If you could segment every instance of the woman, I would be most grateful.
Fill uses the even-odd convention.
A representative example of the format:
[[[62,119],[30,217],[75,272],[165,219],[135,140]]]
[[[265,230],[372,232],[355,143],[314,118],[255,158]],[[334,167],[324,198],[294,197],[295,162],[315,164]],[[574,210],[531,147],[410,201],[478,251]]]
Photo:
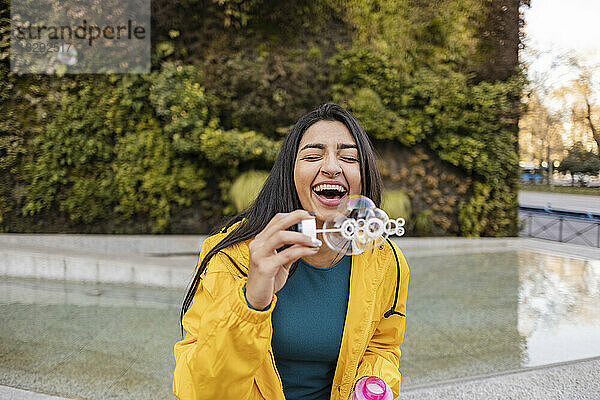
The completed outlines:
[[[337,205],[348,196],[360,194],[369,197],[379,206],[382,186],[370,140],[358,122],[348,111],[336,104],[326,104],[300,118],[286,138],[274,166],[256,200],[248,209],[232,219],[218,234],[208,237],[201,247],[198,270],[182,307],[182,325],[187,334],[175,346],[174,394],[180,399],[265,399],[269,400],[316,399],[346,400],[350,397],[355,383],[363,376],[379,376],[391,386],[395,397],[400,393],[399,348],[403,340],[409,269],[401,252],[389,239],[378,247],[358,255],[347,256],[334,252],[320,241],[287,229],[303,219],[315,218],[319,229],[329,217],[336,215]]]

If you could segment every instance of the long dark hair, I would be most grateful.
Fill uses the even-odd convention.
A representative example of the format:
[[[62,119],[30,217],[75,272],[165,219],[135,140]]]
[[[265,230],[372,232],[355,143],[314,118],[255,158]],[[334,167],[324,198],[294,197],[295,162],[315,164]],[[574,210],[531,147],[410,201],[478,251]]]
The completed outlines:
[[[381,200],[382,179],[376,166],[374,150],[369,137],[353,115],[342,107],[336,104],[325,104],[300,118],[286,137],[276,160],[260,192],[255,200],[248,208],[229,220],[224,226],[229,226],[238,221],[243,220],[237,227],[208,252],[200,263],[183,303],[180,316],[180,323],[191,304],[203,272],[212,257],[220,251],[230,246],[254,237],[263,230],[276,213],[287,213],[302,208],[295,186],[294,177],[294,169],[299,145],[304,132],[315,123],[321,120],[340,121],[346,126],[357,144],[361,175],[361,194],[370,198],[378,208]],[[183,336],[183,324],[181,327]]]

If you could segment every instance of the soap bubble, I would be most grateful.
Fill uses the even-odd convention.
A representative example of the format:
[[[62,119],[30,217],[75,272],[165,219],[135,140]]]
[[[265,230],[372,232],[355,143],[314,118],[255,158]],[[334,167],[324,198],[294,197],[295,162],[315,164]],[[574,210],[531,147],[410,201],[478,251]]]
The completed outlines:
[[[338,206],[338,215],[325,221],[323,236],[325,243],[333,250],[341,254],[350,255],[360,254],[381,244],[388,237],[385,227],[389,218],[384,211],[376,207],[373,201],[367,197],[363,196],[351,196]]]

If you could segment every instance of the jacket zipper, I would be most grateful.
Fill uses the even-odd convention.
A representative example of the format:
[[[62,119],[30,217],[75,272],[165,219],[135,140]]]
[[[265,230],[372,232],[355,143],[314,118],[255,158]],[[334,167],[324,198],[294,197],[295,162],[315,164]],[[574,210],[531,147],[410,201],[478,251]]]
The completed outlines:
[[[272,351],[270,349],[268,350],[272,363],[272,364],[278,378],[279,384],[283,398],[285,398],[285,396],[283,390],[283,386],[281,378],[277,369]]]
[[[360,354],[359,357],[354,357],[355,359],[352,364],[350,371],[355,371],[358,367],[358,363],[359,363],[367,348],[369,343],[368,338],[366,341],[362,341]],[[354,378],[349,378],[345,380],[343,378],[340,385],[338,385],[338,391],[341,396],[341,387],[348,385],[353,383],[349,380]],[[354,385],[350,391],[350,397],[352,394],[354,389]],[[382,283],[382,278],[378,280]],[[361,335],[366,338],[365,334]],[[350,292],[349,295],[350,297]]]

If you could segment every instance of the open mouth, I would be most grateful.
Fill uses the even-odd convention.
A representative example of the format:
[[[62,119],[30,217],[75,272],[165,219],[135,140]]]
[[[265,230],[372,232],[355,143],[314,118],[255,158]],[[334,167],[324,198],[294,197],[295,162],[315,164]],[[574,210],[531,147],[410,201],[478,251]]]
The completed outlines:
[[[344,185],[335,183],[336,184],[318,184],[313,186],[312,190],[317,197],[317,199],[327,206],[337,206],[346,195],[348,191]]]

